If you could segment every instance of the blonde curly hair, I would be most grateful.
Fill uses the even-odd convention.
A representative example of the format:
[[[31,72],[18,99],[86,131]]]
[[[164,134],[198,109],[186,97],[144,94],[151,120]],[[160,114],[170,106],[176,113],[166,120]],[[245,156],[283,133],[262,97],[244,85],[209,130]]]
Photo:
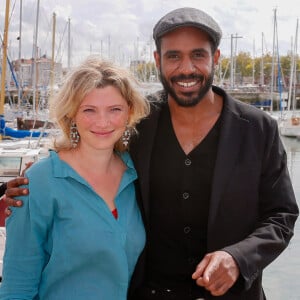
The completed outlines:
[[[136,133],[135,127],[138,122],[149,114],[149,104],[138,90],[138,83],[130,72],[125,69],[118,66],[112,62],[103,60],[98,56],[93,55],[89,57],[67,75],[63,84],[59,91],[50,102],[50,111],[52,119],[56,122],[61,129],[63,134],[60,138],[55,140],[54,147],[55,151],[72,149],[72,143],[70,137],[70,129],[72,121],[75,116],[84,97],[95,88],[103,88],[108,86],[112,86],[118,89],[123,98],[127,101],[130,110],[127,130],[128,128],[132,135]],[[115,145],[115,150],[120,151],[124,151],[128,148],[119,140]]]

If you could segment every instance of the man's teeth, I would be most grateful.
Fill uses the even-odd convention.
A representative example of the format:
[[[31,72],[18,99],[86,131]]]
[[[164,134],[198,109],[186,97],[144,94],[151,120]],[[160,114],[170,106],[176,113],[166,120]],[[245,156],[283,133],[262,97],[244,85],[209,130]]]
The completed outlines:
[[[183,87],[190,87],[196,85],[197,82],[195,81],[193,82],[177,82],[178,84],[179,85]]]

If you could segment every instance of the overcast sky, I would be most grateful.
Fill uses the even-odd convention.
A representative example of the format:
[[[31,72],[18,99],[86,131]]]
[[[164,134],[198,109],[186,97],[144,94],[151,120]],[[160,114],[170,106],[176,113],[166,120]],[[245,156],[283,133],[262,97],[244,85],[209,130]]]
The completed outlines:
[[[257,56],[261,56],[263,39],[263,51],[272,53],[274,8],[277,8],[277,22],[279,46],[279,53],[284,56],[291,48],[292,39],[296,34],[296,23],[300,13],[300,0],[157,0],[40,0],[38,24],[37,45],[40,54],[51,57],[51,50],[53,13],[56,13],[55,57],[57,61],[62,61],[66,67],[68,59],[68,36],[67,23],[70,18],[71,30],[71,65],[74,65],[91,53],[98,53],[107,58],[108,56],[122,64],[127,64],[132,59],[143,59],[148,60],[152,59],[153,43],[151,35],[154,24],[166,13],[173,9],[186,6],[200,8],[213,16],[220,25],[223,31],[223,37],[220,47],[222,54],[230,56],[231,35],[237,35],[237,51],[246,51]],[[33,56],[34,32],[36,20],[37,0],[23,0],[22,15],[22,45],[21,49],[22,57],[29,58]],[[9,44],[9,53],[10,59],[17,59],[19,54],[19,43],[17,39],[19,35],[20,5],[20,0],[10,0],[10,19],[8,40]],[[6,0],[0,0],[0,33],[3,38],[5,8]]]

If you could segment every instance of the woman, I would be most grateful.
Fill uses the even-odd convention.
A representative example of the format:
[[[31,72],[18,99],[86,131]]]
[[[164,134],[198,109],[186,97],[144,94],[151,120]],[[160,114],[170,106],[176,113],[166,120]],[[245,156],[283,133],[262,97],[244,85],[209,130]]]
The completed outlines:
[[[130,135],[134,133],[136,123],[148,113],[148,105],[134,87],[131,77],[128,72],[108,62],[104,62],[96,57],[90,57],[70,74],[51,105],[51,110],[55,120],[63,132],[63,138],[55,142],[54,151],[50,151],[50,156],[33,165],[26,173],[30,183],[30,194],[23,197],[24,208],[16,210],[7,220],[7,236],[0,299],[104,299],[126,299],[128,284],[138,258],[144,246],[145,235],[141,217],[136,201],[134,183],[137,176],[131,160],[126,150]]]

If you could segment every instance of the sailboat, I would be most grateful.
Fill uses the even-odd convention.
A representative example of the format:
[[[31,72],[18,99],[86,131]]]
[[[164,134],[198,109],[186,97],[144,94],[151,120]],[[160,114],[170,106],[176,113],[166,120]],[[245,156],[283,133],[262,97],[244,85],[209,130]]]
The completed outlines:
[[[297,18],[296,31],[294,45],[292,53],[290,78],[289,93],[286,115],[279,123],[280,134],[284,136],[300,138],[300,115],[296,113],[296,80],[297,62],[296,64],[297,56],[298,31],[298,20]]]
[[[6,0],[6,9],[4,29],[3,50],[2,64],[1,73],[1,86],[0,117],[0,139],[14,138],[35,137],[45,136],[48,134],[45,132],[28,130],[29,128],[22,127],[22,130],[15,129],[7,126],[4,113],[5,91],[6,91],[5,86],[6,72],[8,60],[7,53],[8,30],[9,26],[9,14],[10,0]]]
[[[19,158],[24,156],[24,152],[28,151],[29,154],[33,148],[31,143],[28,144],[28,140],[24,140],[24,138],[28,137],[30,142],[32,138],[36,138],[39,140],[49,134],[44,131],[19,130],[6,126],[6,122],[4,114],[5,87],[6,72],[7,60],[7,43],[8,39],[9,15],[10,0],[6,0],[5,21],[4,32],[3,47],[3,51],[1,81],[0,118],[0,161],[3,157],[4,160],[8,155],[9,150],[13,150],[13,156]],[[17,154],[14,148],[24,148],[21,152],[23,154]],[[19,140],[23,143],[22,147],[20,144],[14,144],[14,140]],[[34,147],[37,149],[41,147],[37,143]],[[9,138],[9,141],[5,142],[4,139]],[[6,143],[9,142],[9,145]]]

